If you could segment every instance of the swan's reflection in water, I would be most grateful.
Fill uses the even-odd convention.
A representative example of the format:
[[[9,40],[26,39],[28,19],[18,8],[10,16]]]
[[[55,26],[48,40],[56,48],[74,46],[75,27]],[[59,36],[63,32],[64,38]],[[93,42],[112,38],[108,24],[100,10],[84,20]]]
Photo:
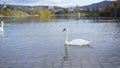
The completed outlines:
[[[65,52],[64,61],[69,61],[69,57],[68,46],[73,46],[72,45],[69,45],[65,44],[64,47],[65,45]],[[81,49],[82,48],[93,48],[93,47],[89,45],[84,45],[86,46],[74,46],[72,47],[76,47]]]
[[[3,45],[4,45],[4,32],[1,32],[0,35],[1,35],[1,39],[0,44]]]
[[[65,52],[64,61],[68,61],[68,46],[69,45],[65,44]]]
[[[83,48],[94,48],[90,45],[86,45],[80,46],[76,45],[72,46],[74,45],[68,45],[72,47]]]

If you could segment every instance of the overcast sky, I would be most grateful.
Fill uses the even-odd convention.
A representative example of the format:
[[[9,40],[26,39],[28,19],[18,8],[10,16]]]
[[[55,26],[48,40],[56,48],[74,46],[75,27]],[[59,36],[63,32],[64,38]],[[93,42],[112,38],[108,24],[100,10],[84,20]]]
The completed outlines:
[[[51,5],[64,6],[71,6],[80,5],[78,6],[89,5],[90,4],[100,2],[105,0],[0,0],[0,3],[7,2],[5,3],[10,4],[23,5]]]

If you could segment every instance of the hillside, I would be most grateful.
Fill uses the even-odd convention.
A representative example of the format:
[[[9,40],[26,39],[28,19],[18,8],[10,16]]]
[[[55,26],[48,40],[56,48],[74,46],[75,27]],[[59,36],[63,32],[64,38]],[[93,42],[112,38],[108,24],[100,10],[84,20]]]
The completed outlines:
[[[101,1],[103,2],[96,3],[89,5],[79,7],[81,8],[99,8],[104,6],[112,2],[113,1]]]
[[[103,17],[120,17],[120,0],[117,0],[103,7],[99,10],[99,15]]]
[[[7,8],[1,8],[0,11],[0,16],[28,16],[30,15],[24,12],[20,11],[19,11],[9,7],[5,7]]]
[[[0,16],[22,16],[35,15],[39,15],[40,11],[44,10],[49,8],[49,6],[43,5],[32,6],[18,5],[12,5],[6,4],[7,8],[3,9],[3,4],[0,4]],[[63,8],[62,7],[54,6],[54,10],[58,10]],[[52,6],[51,5],[51,7],[52,7]]]
[[[17,9],[27,10],[40,9],[48,9],[48,6],[44,5],[29,6],[19,5],[11,5],[7,4],[6,6]],[[54,9],[61,9],[63,7],[54,6]],[[4,7],[3,6],[3,4],[0,4],[0,8]]]

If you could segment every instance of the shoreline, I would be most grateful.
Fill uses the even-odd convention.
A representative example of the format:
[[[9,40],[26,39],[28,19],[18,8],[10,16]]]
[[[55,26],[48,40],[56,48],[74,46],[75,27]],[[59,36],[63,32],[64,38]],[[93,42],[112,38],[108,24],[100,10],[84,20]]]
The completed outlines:
[[[0,16],[0,18],[5,17],[37,17],[39,15],[30,15],[26,16]]]

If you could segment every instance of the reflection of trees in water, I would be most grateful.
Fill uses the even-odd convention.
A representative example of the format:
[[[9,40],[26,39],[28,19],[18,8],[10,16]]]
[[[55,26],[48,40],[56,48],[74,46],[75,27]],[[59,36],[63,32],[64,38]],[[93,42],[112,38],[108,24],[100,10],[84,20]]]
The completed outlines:
[[[47,22],[51,21],[55,19],[73,19],[77,20],[81,19],[77,16],[55,16],[45,15],[42,15],[38,16],[34,17],[36,16],[31,17],[33,16],[29,17],[0,17],[0,20],[5,21],[7,24],[7,22],[12,23],[21,23],[25,22],[26,23],[30,23],[31,21],[38,22]]]
[[[30,23],[31,21],[38,22],[44,21],[42,22],[46,21],[50,21],[52,17],[48,16],[40,16],[36,17],[35,16],[31,17],[1,17],[0,20],[5,21],[7,24],[7,22],[12,23],[21,23],[25,22],[26,23]]]
[[[30,20],[30,17],[1,17],[0,20],[1,20],[7,23],[7,22],[12,23],[19,23],[17,22],[21,23],[19,22],[25,22]]]
[[[70,20],[68,19],[73,20],[93,20],[93,22],[108,22],[106,21],[111,22],[117,22],[115,21],[119,19],[118,18],[114,18],[102,17],[85,17],[71,16],[56,16],[44,15],[40,15],[42,16],[38,16],[24,17],[0,17],[0,20],[4,21],[5,23],[9,23],[7,22],[12,23],[22,23],[26,22],[24,23],[38,22],[50,22],[56,19],[65,19]]]
[[[79,20],[81,18],[78,16],[54,16],[58,19],[72,19]]]
[[[52,17],[49,15],[45,16],[47,15],[42,15],[38,17],[38,20],[41,21],[50,21]]]

